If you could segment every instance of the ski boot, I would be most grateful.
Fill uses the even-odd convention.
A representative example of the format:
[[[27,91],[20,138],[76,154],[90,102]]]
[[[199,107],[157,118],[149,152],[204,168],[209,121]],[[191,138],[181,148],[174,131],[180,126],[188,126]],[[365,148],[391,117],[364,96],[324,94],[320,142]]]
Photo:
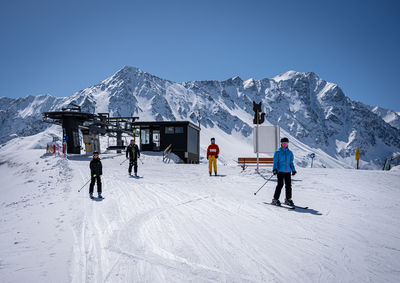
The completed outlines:
[[[134,174],[136,178],[138,176],[136,172]]]
[[[280,199],[273,199],[271,203],[272,205],[281,206],[281,204],[279,200]]]
[[[98,197],[99,199],[103,199],[102,195],[100,194],[102,193],[98,193]]]
[[[217,176],[217,172],[213,172],[215,173],[215,176]]]
[[[212,172],[209,172],[209,175],[212,176]]]
[[[285,200],[284,204],[290,206],[295,206],[293,201],[291,200],[293,199],[285,199]]]
[[[91,199],[93,199],[93,193],[89,193],[90,200]]]

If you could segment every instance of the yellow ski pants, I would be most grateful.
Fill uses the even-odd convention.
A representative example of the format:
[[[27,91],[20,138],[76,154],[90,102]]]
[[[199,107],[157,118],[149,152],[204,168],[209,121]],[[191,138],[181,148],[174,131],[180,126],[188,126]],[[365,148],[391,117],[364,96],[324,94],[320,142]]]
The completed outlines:
[[[214,172],[217,172],[217,159],[214,155],[210,155],[209,158],[209,171],[211,174],[212,170],[213,165],[214,167]]]

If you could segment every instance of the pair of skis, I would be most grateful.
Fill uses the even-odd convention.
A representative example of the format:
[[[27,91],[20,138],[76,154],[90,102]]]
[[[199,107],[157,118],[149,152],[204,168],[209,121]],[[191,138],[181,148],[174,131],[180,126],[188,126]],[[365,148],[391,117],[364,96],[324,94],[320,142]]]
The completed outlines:
[[[283,204],[282,204],[279,206],[271,203],[265,202],[262,203],[277,207],[284,208],[292,210],[297,209],[308,209],[308,206],[302,207],[304,206],[296,206],[298,205],[291,206]]]
[[[89,198],[94,201],[100,201],[104,200],[104,199],[103,195],[102,197],[98,197],[92,196]]]

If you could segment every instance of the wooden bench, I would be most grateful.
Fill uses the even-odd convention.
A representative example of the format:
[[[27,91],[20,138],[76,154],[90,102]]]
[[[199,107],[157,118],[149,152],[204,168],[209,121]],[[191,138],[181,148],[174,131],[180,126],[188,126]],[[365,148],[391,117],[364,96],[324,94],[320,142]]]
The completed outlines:
[[[238,160],[238,165],[242,167],[243,171],[244,170],[249,166],[257,166],[257,158],[255,157],[239,157]],[[259,166],[273,166],[273,158],[267,157],[260,157],[259,160]]]

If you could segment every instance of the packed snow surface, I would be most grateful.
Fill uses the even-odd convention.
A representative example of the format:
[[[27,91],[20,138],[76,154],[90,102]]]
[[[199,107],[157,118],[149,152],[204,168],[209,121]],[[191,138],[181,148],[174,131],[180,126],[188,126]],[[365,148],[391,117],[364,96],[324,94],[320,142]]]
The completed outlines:
[[[310,207],[305,210],[289,210],[264,204],[270,202],[276,185],[275,177],[263,187],[257,195],[252,194],[271,176],[270,168],[263,168],[260,175],[252,167],[242,171],[241,167],[219,163],[218,176],[209,177],[206,159],[199,166],[162,162],[162,156],[143,152],[139,168],[139,178],[129,178],[124,155],[112,153],[101,154],[103,166],[103,201],[88,199],[88,185],[78,192],[88,179],[90,157],[83,155],[63,158],[46,155],[39,137],[18,138],[0,148],[0,220],[1,224],[0,243],[0,282],[398,282],[400,271],[400,187],[400,170],[386,172],[369,170],[297,168],[299,173],[293,177],[293,199],[296,204]]]

